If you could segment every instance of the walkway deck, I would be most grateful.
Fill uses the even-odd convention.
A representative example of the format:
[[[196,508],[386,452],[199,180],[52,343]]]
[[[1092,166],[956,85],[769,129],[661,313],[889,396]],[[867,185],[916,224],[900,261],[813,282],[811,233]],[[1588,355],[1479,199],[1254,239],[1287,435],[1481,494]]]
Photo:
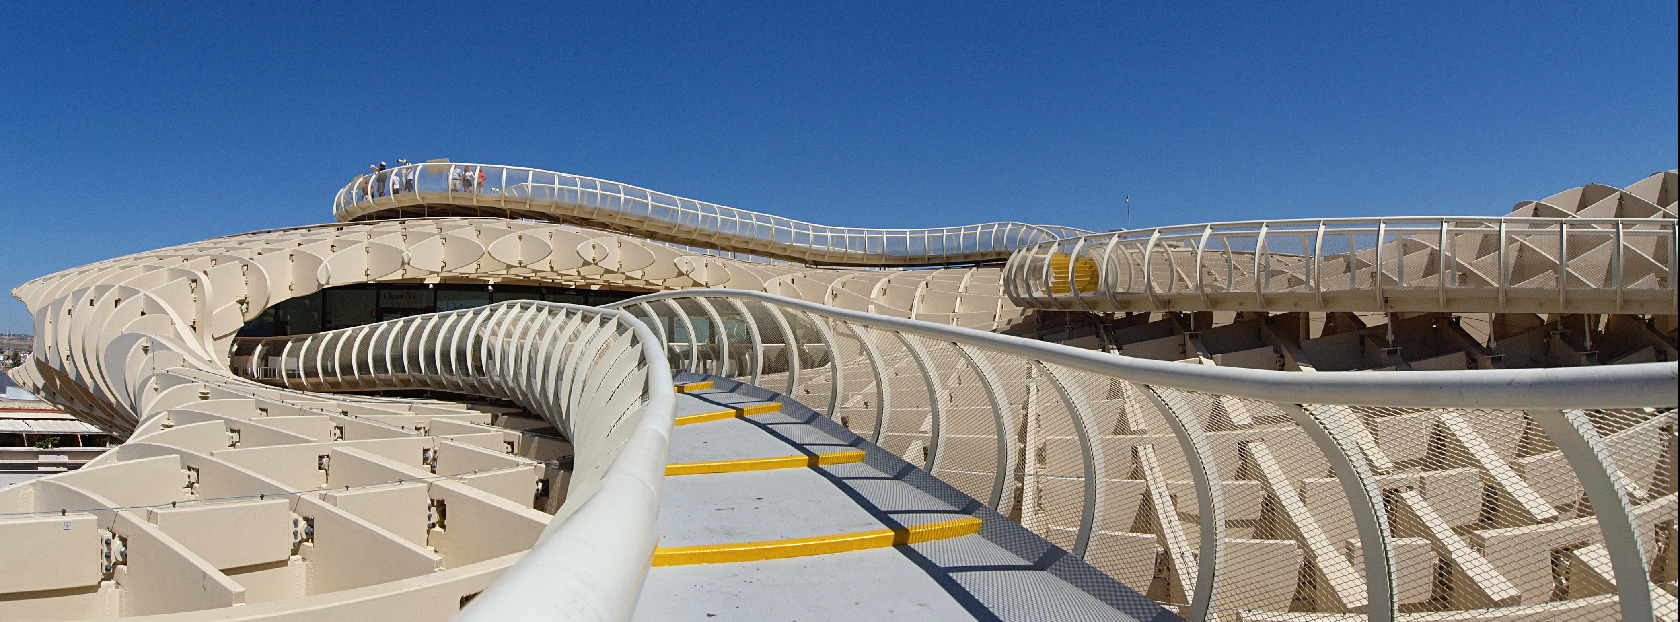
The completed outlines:
[[[678,426],[673,434],[659,520],[661,542],[637,606],[638,620],[797,620],[836,619],[1002,620],[1178,620],[1171,613],[938,480],[792,400],[757,387],[709,377],[712,388],[695,387],[679,396]],[[685,373],[678,381],[703,380]]]

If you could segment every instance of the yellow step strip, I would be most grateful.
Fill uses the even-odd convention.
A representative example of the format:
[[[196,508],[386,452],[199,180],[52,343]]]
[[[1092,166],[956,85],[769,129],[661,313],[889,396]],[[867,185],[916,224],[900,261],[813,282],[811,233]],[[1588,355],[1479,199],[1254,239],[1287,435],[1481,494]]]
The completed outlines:
[[[679,393],[693,392],[703,390],[711,389],[713,386],[713,381],[702,381],[679,384],[674,385],[675,391]]]
[[[780,411],[782,405],[778,402],[767,403],[733,408],[711,412],[677,417],[674,424],[679,426],[733,418]]]
[[[755,561],[830,554],[919,543],[962,536],[977,533],[982,522],[973,516],[959,519],[892,529],[783,540],[729,544],[668,547],[659,547],[654,551],[652,566],[664,566]]]
[[[862,462],[865,456],[865,451],[857,450],[810,455],[800,455],[731,460],[669,464],[665,472],[666,476],[755,471]]]

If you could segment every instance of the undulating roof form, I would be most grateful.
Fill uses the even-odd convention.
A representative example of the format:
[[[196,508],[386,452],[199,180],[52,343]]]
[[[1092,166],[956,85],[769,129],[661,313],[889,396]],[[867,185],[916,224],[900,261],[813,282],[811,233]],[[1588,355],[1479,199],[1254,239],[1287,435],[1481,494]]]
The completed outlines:
[[[1106,234],[1009,222],[910,232],[824,227],[683,199],[605,181],[530,169],[434,162],[359,177],[337,195],[334,224],[236,235],[122,257],[43,277],[13,290],[36,317],[35,356],[11,377],[65,410],[127,440],[81,469],[0,489],[0,618],[75,619],[164,614],[180,619],[764,618],[1339,620],[1676,619],[1676,263],[1675,172],[1657,174],[1624,190],[1592,185],[1519,206],[1508,218],[1388,218],[1210,224]],[[551,285],[641,293],[603,308],[525,300],[388,319],[313,333],[241,338],[246,324],[290,299],[371,284]],[[1076,326],[1092,326],[1102,351],[1070,346]],[[1490,314],[1482,340],[1459,324],[1470,314]],[[1436,369],[1385,373],[1312,369]]]

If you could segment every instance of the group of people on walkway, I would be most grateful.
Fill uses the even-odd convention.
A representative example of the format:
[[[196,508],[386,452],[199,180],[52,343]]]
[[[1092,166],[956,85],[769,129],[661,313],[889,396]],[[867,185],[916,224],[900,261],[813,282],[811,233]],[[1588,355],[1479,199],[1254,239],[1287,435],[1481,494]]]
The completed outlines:
[[[369,165],[370,173],[360,178],[355,188],[358,200],[377,198],[414,192],[417,177],[420,171],[420,166],[413,166],[405,159],[398,159],[396,167],[390,169],[385,161]],[[454,192],[477,193],[484,192],[487,176],[481,166],[472,165],[450,164],[447,175],[448,190]]]
[[[415,171],[406,159],[398,159],[398,168],[389,170],[386,161],[369,165],[370,175],[364,176],[358,190],[361,195],[367,198],[374,198],[414,191]]]
[[[449,174],[449,187],[451,191],[470,192],[476,193],[482,191],[486,177],[482,167],[456,165],[451,167]]]

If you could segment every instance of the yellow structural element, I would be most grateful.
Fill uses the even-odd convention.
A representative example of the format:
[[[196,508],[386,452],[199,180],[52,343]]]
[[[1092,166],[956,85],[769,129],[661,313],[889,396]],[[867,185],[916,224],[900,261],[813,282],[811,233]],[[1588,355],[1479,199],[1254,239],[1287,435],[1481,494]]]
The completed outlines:
[[[913,544],[968,535],[978,533],[982,520],[972,517],[964,517],[955,520],[882,530],[793,539],[729,544],[668,547],[660,547],[655,550],[652,566],[663,566],[754,561],[829,554]]]
[[[1076,286],[1080,292],[1093,292],[1099,288],[1099,273],[1097,263],[1092,259],[1085,257],[1070,260],[1070,255],[1063,253],[1053,253],[1050,258],[1050,293],[1055,294],[1069,294],[1073,292],[1072,286]],[[1070,262],[1072,267],[1070,280]]]
[[[772,457],[672,464],[668,465],[665,474],[668,476],[767,470],[862,462],[866,452],[859,450],[846,451],[808,455],[778,456]]]
[[[674,424],[679,426],[733,418],[780,411],[782,404],[775,402],[730,408],[712,412],[676,417]]]
[[[702,381],[698,382],[685,383],[673,385],[677,393],[683,393],[692,392],[710,389],[713,387],[713,381]]]

